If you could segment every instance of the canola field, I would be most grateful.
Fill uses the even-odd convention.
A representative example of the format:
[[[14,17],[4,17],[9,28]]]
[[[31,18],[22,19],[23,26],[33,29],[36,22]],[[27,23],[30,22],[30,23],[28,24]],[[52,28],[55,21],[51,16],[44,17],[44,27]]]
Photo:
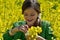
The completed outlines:
[[[19,20],[24,20],[24,15],[23,17],[22,12],[21,8],[22,10],[22,5],[24,1],[25,0],[0,0],[0,40],[3,40],[3,37],[2,36],[6,31],[7,30],[11,28],[12,28],[14,22],[21,21]],[[37,0],[40,4],[41,7],[40,8],[41,12],[40,19],[43,20],[49,21],[51,24],[52,29],[50,30],[53,30],[53,35],[56,36],[56,40],[60,40],[60,0]],[[52,38],[53,40],[53,37]]]

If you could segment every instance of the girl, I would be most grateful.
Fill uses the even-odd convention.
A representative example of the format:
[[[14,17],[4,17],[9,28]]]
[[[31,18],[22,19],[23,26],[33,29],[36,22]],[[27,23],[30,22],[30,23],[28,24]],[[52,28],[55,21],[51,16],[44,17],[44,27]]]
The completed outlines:
[[[48,40],[52,40],[53,35],[52,34],[49,28],[50,28],[51,25],[47,22],[45,21],[43,21],[39,19],[40,9],[40,4],[35,0],[25,0],[22,7],[22,14],[24,15],[25,21],[20,21],[13,24],[13,28],[12,29],[7,31],[3,36],[4,40],[15,40],[19,39],[23,40],[27,40],[27,37],[26,39],[27,36],[25,36],[26,31],[27,33],[28,28],[30,28],[32,26],[38,26],[42,27],[42,33],[37,35],[40,35],[36,37],[36,40],[46,40],[44,39]]]

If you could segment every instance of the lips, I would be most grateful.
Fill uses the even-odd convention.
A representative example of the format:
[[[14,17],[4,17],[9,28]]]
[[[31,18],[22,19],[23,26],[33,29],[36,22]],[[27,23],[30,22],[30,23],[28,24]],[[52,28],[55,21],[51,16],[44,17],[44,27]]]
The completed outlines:
[[[34,19],[30,20],[26,20],[29,22],[30,22]]]

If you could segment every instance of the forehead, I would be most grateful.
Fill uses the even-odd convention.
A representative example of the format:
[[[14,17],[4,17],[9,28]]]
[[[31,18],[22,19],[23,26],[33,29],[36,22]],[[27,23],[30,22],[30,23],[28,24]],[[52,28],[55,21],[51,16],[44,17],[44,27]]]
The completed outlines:
[[[38,13],[32,8],[28,8],[23,12],[26,13]]]

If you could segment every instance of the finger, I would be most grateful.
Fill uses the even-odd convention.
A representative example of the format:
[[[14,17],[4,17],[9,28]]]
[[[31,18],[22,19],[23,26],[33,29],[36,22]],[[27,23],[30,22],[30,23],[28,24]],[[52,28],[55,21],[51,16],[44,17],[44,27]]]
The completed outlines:
[[[21,31],[26,32],[27,31],[25,27],[23,25],[20,29]]]
[[[28,25],[25,25],[25,27],[28,31],[29,26],[28,28]]]
[[[19,30],[24,33],[26,32],[22,29]]]
[[[26,27],[22,25],[22,26],[18,28],[19,30],[25,33],[27,32],[27,28],[24,28]]]
[[[25,28],[25,26],[21,29],[25,32],[27,32],[27,28]]]
[[[37,36],[37,40],[45,40],[43,37],[39,36]]]
[[[23,24],[22,26],[19,26],[18,29],[20,29],[24,28]]]
[[[28,30],[28,26],[26,25],[24,26],[22,26],[23,31],[24,30]]]

